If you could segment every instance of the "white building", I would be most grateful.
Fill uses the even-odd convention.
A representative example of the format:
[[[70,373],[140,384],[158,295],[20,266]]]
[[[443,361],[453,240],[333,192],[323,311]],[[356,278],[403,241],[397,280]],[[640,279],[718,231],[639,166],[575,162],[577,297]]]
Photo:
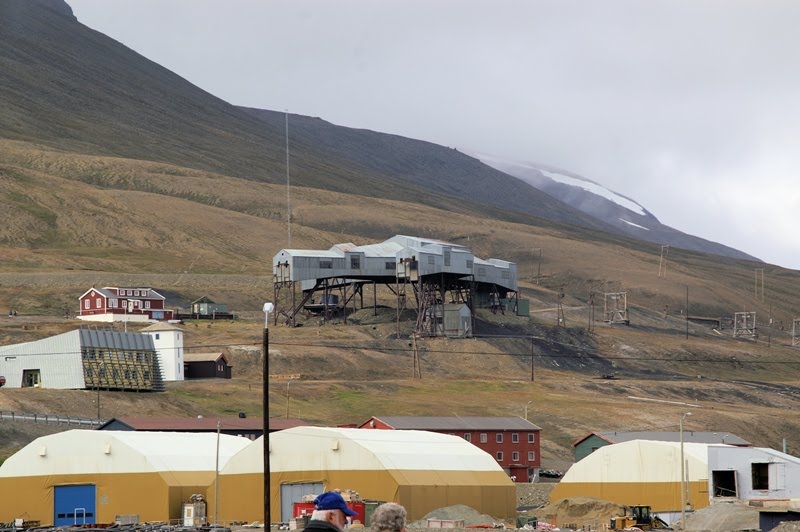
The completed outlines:
[[[304,289],[312,288],[317,280],[333,278],[362,279],[382,279],[393,283],[397,278],[415,281],[424,276],[447,274],[462,278],[473,277],[477,283],[494,284],[505,290],[515,292],[517,288],[517,267],[515,263],[496,259],[483,260],[474,256],[470,249],[461,245],[433,239],[397,235],[381,243],[361,246],[350,243],[337,244],[326,250],[283,249],[273,257],[273,272],[277,281],[302,281]],[[401,260],[413,265],[410,269]]]
[[[15,388],[26,387],[37,387],[61,389],[76,389],[93,388],[150,391],[163,389],[161,369],[151,336],[130,332],[106,331],[90,329],[79,329],[58,335],[31,342],[0,347],[0,374],[6,378],[6,386]]]
[[[709,481],[709,494],[714,499],[733,497],[743,500],[777,500],[800,499],[800,458],[767,448],[709,446],[708,453]]]
[[[184,380],[184,361],[183,330],[180,328],[169,323],[159,322],[141,330],[141,333],[151,337],[157,353],[165,381],[179,381]]]

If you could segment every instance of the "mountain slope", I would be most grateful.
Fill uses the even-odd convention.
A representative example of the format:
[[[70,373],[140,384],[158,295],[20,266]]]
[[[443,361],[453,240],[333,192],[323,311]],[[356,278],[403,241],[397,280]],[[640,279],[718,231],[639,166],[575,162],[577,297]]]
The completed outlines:
[[[80,24],[63,0],[4,0],[0,5],[0,72],[0,103],[5,111],[0,117],[0,138],[35,142],[73,152],[162,162],[258,181],[285,182],[284,115],[242,109],[218,99],[117,42]],[[411,199],[435,206],[475,211],[485,205],[497,215],[511,218],[527,215],[597,229],[611,228],[556,200],[462,154],[430,143],[333,126],[315,118],[292,117],[291,178],[294,185],[394,199]]]
[[[519,179],[594,218],[614,227],[617,231],[634,238],[662,245],[669,245],[683,249],[708,253],[745,260],[758,260],[757,258],[730,247],[682,232],[663,224],[651,213],[631,199],[609,190],[595,182],[574,173],[539,163],[517,162],[505,160],[486,154],[474,154],[484,163]]]

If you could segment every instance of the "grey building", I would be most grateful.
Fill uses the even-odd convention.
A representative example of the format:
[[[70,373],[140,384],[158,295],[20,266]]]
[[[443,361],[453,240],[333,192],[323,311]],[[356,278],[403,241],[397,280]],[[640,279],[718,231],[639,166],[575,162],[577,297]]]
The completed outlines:
[[[517,268],[515,263],[498,259],[485,260],[475,256],[470,249],[462,245],[439,240],[401,235],[397,235],[381,243],[360,246],[350,243],[337,244],[326,250],[283,249],[273,257],[273,274],[275,290],[276,320],[279,313],[285,315],[288,323],[308,304],[313,302],[315,293],[322,292],[321,301],[327,301],[331,290],[340,290],[339,304],[345,316],[348,308],[355,308],[356,300],[360,298],[363,308],[363,286],[367,284],[388,286],[397,298],[398,307],[403,308],[408,300],[418,301],[417,315],[426,318],[418,323],[418,332],[434,336],[443,329],[443,314],[441,309],[432,313],[433,306],[447,304],[466,304],[471,312],[472,321],[476,307],[483,305],[500,308],[500,301],[518,301]],[[299,299],[295,290],[299,285],[303,292]],[[528,308],[515,304],[509,308]],[[474,329],[474,324],[463,329]],[[327,303],[324,312],[328,316]]]
[[[680,432],[650,432],[646,431],[626,432],[591,432],[577,439],[572,444],[575,450],[575,462],[579,461],[601,447],[608,445],[635,440],[642,440],[672,442],[680,442]],[[683,431],[683,441],[687,443],[722,444],[749,447],[751,443],[735,435],[724,432],[709,432]]]

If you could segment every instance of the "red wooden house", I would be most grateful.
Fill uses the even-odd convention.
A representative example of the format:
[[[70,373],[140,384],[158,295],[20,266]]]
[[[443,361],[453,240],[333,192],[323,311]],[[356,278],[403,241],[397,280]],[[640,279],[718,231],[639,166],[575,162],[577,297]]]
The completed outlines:
[[[467,416],[449,417],[382,416],[371,418],[357,426],[363,429],[423,430],[453,435],[463,438],[493,456],[501,467],[517,482],[537,481],[541,464],[540,445],[540,436],[541,428],[520,417],[471,417]]]
[[[79,316],[84,316],[106,314],[129,315],[146,315],[149,319],[158,320],[168,320],[173,319],[174,311],[165,309],[165,297],[160,294],[152,288],[132,287],[111,287],[97,288],[93,287],[79,297],[80,307]]]

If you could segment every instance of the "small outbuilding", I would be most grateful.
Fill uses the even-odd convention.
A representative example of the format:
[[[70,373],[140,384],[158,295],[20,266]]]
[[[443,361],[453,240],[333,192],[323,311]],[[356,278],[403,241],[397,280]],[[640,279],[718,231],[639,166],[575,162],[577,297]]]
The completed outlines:
[[[251,443],[249,439],[229,435],[116,431],[70,430],[38,438],[7,459],[0,468],[0,522],[11,522],[18,518],[56,526],[114,523],[117,515],[137,515],[140,522],[177,521],[182,517],[182,505],[196,493],[208,497],[208,487],[214,482],[217,460],[221,469],[230,458]]]
[[[228,362],[226,355],[220,352],[213,352],[209,353],[184,353],[184,374],[186,379],[213,378],[232,379],[232,367]]]
[[[422,431],[398,431],[316,427],[295,427],[270,434],[270,507],[273,521],[288,521],[292,516],[293,503],[301,501],[304,495],[335,489],[353,489],[363,498],[397,502],[406,507],[410,521],[419,519],[434,509],[461,503],[499,519],[510,518],[516,515],[516,492],[514,484],[493,457],[459,437]],[[259,438],[232,458],[221,471],[219,479],[220,519],[242,518],[247,521],[263,520],[263,438]]]

